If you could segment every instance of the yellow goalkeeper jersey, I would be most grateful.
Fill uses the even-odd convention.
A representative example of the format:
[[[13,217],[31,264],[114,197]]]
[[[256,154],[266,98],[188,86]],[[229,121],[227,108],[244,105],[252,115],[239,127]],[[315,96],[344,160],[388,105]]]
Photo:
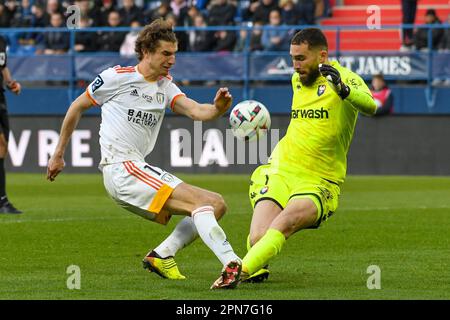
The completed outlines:
[[[312,86],[303,86],[300,81],[298,72],[293,74],[292,81],[293,95],[291,117],[290,123],[286,134],[279,142],[273,151],[269,159],[271,170],[287,172],[294,175],[311,174],[341,184],[345,179],[347,163],[347,154],[353,135],[358,113],[354,105],[364,105],[364,110],[374,111],[376,107],[369,89],[362,79],[350,70],[342,66],[336,61],[329,63],[340,72],[342,81],[350,87],[350,94],[344,101],[339,97],[323,76],[319,76]]]

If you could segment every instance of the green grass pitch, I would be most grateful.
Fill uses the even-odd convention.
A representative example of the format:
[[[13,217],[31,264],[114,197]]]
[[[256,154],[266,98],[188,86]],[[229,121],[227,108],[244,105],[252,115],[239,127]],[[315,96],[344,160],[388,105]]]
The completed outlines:
[[[343,188],[337,213],[318,230],[301,231],[290,238],[280,254],[270,263],[271,275],[268,282],[261,284],[241,284],[237,290],[212,291],[208,288],[219,275],[221,264],[199,239],[176,256],[180,270],[189,278],[184,281],[172,281],[163,279],[142,269],[141,260],[148,250],[160,243],[180,218],[176,217],[165,227],[149,222],[118,207],[106,196],[100,175],[79,175],[62,173],[54,183],[47,182],[43,174],[8,174],[8,192],[13,203],[27,213],[19,216],[0,215],[0,299],[286,299],[290,300],[307,299],[450,299],[450,177],[395,177],[349,176]],[[221,224],[236,252],[242,257],[245,253],[245,242],[251,218],[251,211],[247,195],[248,175],[180,175],[186,182],[221,193],[229,205],[228,214],[222,219]],[[78,265],[81,271],[81,290],[68,290],[66,283],[69,276],[66,272],[69,265]],[[381,269],[381,289],[368,290],[367,281],[370,276],[366,268],[375,264]]]

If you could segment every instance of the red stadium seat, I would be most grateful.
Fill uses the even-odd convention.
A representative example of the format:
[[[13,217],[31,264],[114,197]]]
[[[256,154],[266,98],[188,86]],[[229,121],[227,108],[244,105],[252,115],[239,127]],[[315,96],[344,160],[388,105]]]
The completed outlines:
[[[334,6],[332,12],[332,17],[321,20],[320,24],[324,26],[348,26],[352,25],[361,26],[361,30],[345,30],[341,31],[340,43],[339,48],[345,51],[352,50],[371,51],[398,50],[401,45],[401,31],[396,29],[386,30],[369,30],[366,26],[367,19],[370,15],[366,10],[369,5],[378,5],[381,9],[381,26],[394,25],[400,25],[402,22],[402,14],[400,0],[345,0],[343,6]],[[424,16],[427,9],[431,8],[435,9],[441,21],[446,21],[447,17],[450,13],[450,4],[449,0],[419,0],[418,5],[415,24],[424,24]],[[329,41],[331,51],[336,49],[335,31],[326,31]]]

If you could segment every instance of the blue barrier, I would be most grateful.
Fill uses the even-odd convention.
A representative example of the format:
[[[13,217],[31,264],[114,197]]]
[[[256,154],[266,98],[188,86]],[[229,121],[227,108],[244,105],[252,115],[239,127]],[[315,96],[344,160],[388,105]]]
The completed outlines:
[[[237,81],[242,85],[241,94],[243,100],[252,97],[252,81],[275,81],[288,84],[293,71],[288,52],[269,52],[263,51],[253,52],[249,51],[249,31],[255,29],[248,26],[204,27],[202,30],[212,31],[223,30],[234,31],[247,30],[247,38],[242,52],[225,52],[203,53],[181,52],[177,54],[177,62],[171,73],[176,80],[214,80]],[[340,31],[365,29],[365,26],[319,26],[324,30],[336,30],[336,50],[330,52],[331,59],[336,59],[362,76],[365,80],[369,80],[375,73],[383,72],[387,80],[422,80],[427,82],[425,93],[427,106],[431,109],[435,108],[437,91],[430,85],[434,78],[447,78],[450,74],[450,53],[431,51],[431,31],[437,28],[449,28],[449,25],[428,25],[424,26],[408,25],[382,25],[381,30],[408,28],[427,28],[429,36],[428,52],[417,52],[401,53],[397,51],[381,52],[344,52],[340,50]],[[67,95],[69,102],[76,97],[78,80],[90,81],[105,68],[116,65],[136,65],[137,59],[133,57],[124,57],[116,53],[95,52],[89,53],[79,53],[71,49],[66,55],[36,55],[32,53],[9,53],[9,66],[15,78],[20,81],[65,81],[69,83]],[[66,32],[70,33],[70,44],[73,49],[77,32],[120,31],[124,32],[134,30],[128,27],[119,28],[94,28],[78,29],[56,28],[18,28],[0,29],[0,33],[7,34],[11,38],[16,34],[22,33]],[[276,28],[268,26],[258,27],[263,30],[279,29],[287,31],[297,30],[307,26],[284,26]],[[193,31],[199,29],[192,27],[178,27],[174,31]]]
[[[70,98],[68,90],[64,87],[55,87],[53,88],[25,88],[20,96],[16,96],[9,92],[6,93],[8,102],[9,113],[13,115],[29,115],[33,114],[46,115],[64,115],[70,104]],[[428,107],[426,101],[426,96],[422,86],[405,87],[403,86],[393,85],[391,88],[395,97],[394,104],[394,110],[396,114],[419,114],[423,115],[436,114],[450,114],[449,102],[450,100],[450,90],[445,88],[436,88],[435,103],[433,108]],[[284,114],[289,115],[290,111],[292,96],[292,89],[288,86],[267,86],[251,86],[248,97],[262,102],[269,110],[272,114]],[[185,86],[182,89],[188,96],[200,102],[208,102],[212,101],[216,92],[216,87]],[[235,102],[243,100],[242,86],[229,86]],[[98,106],[90,109],[87,113],[93,115],[99,114],[101,109]],[[75,95],[82,93],[82,89],[75,90]],[[167,111],[169,115],[172,111]]]

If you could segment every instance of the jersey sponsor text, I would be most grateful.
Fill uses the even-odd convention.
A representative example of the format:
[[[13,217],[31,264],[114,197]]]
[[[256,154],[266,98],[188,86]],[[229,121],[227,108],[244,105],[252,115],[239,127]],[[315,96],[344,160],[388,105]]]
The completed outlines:
[[[329,112],[322,107],[321,109],[293,109],[291,112],[291,119],[303,118],[306,119],[328,119],[329,117]]]

